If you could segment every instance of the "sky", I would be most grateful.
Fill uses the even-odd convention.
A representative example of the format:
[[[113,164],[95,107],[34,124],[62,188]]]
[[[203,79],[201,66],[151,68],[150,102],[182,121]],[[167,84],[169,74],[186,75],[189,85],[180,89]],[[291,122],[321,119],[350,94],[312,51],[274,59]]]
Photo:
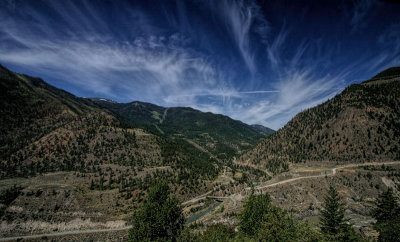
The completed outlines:
[[[224,114],[249,124],[260,124],[278,130],[298,113],[325,101],[342,91],[346,86],[366,80],[388,67],[400,66],[400,5],[397,1],[347,0],[323,1],[243,1],[239,0],[137,1],[90,1],[66,0],[32,1],[0,0],[0,63],[13,71],[40,77],[50,84],[70,92],[79,97],[104,97],[120,102],[142,101],[168,107],[177,106],[188,106],[204,111]]]

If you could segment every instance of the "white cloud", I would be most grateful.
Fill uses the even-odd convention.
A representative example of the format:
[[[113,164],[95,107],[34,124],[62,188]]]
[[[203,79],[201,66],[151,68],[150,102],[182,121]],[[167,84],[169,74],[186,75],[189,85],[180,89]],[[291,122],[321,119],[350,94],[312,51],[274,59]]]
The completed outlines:
[[[228,0],[208,1],[208,5],[221,18],[245,65],[242,69],[249,69],[252,75],[242,80],[237,74],[244,71],[220,65],[211,53],[199,53],[191,45],[194,38],[207,38],[194,30],[187,15],[184,3],[177,4],[179,16],[177,20],[170,12],[165,14],[167,21],[177,25],[182,25],[180,33],[169,33],[159,28],[145,12],[134,8],[121,7],[119,13],[127,27],[122,29],[125,33],[115,33],[101,15],[85,2],[79,7],[73,2],[48,1],[51,8],[56,16],[68,26],[60,30],[46,16],[32,8],[19,8],[14,11],[5,11],[0,8],[0,62],[21,66],[39,76],[44,75],[58,80],[77,89],[114,99],[127,101],[140,100],[166,106],[190,106],[201,110],[222,113],[251,124],[258,123],[276,129],[280,128],[298,112],[323,102],[337,93],[349,82],[348,78],[352,72],[377,71],[391,64],[400,63],[399,54],[400,48],[398,43],[399,36],[396,24],[377,39],[382,45],[395,46],[395,49],[384,46],[379,55],[373,56],[367,54],[351,64],[345,63],[340,71],[329,73],[335,53],[330,45],[323,52],[319,42],[316,47],[314,42],[301,40],[287,48],[291,30],[284,25],[276,36],[270,36],[270,25],[254,2]],[[255,58],[257,53],[251,41],[260,41],[264,47],[264,58]],[[353,14],[355,25],[364,18],[368,8],[362,7]],[[268,70],[260,75],[257,67]],[[188,37],[181,33],[188,33]]]
[[[277,65],[281,64],[281,55],[283,50],[282,49],[285,41],[288,34],[288,31],[282,29],[277,36],[278,37],[275,37],[271,44],[268,44],[267,51],[267,56],[270,63],[273,67],[277,66]]]
[[[240,90],[232,84],[232,73],[226,70],[221,70],[205,56],[188,47],[188,38],[176,33],[168,36],[152,33],[151,21],[143,12],[135,17],[147,25],[145,34],[137,35],[129,41],[119,41],[102,33],[108,31],[107,27],[92,26],[93,22],[106,25],[94,11],[88,9],[89,17],[84,14],[73,4],[69,3],[66,10],[58,6],[52,6],[57,10],[57,14],[68,23],[71,31],[61,36],[57,29],[46,23],[46,18],[39,13],[30,9],[26,14],[30,14],[34,27],[10,18],[1,20],[3,26],[13,26],[3,30],[4,35],[0,43],[12,42],[24,47],[16,48],[1,48],[0,53],[0,61],[19,65],[36,72],[45,74],[106,97],[122,100],[142,100],[168,106],[191,106],[200,110],[226,114],[249,123],[260,123],[277,129],[300,109],[321,101],[332,93],[322,89],[330,90],[334,85],[336,80],[325,77],[319,78],[311,74],[313,69],[302,70],[281,68],[281,56],[287,33],[284,29],[268,47],[267,51],[271,61],[276,65],[281,79],[269,90]],[[222,1],[220,6],[240,52],[247,66],[252,72],[256,72],[254,54],[250,44],[250,32],[252,24],[257,21],[259,38],[265,43],[268,29],[267,22],[262,18],[256,5],[247,5],[241,1]],[[297,65],[306,49],[306,45],[300,45],[298,52],[291,60],[293,69]],[[70,17],[67,10],[75,13],[76,19]]]
[[[313,70],[309,69],[308,70],[288,72],[282,79],[277,82],[275,86],[276,90],[263,93],[264,94],[274,96],[265,96],[260,99],[249,107],[243,106],[235,110],[229,110],[231,111],[230,115],[237,119],[245,120],[249,123],[254,124],[258,123],[276,129],[281,127],[296,114],[301,111],[321,103],[332,97],[342,89],[343,80],[329,76],[321,77],[312,74]]]
[[[218,13],[223,20],[229,30],[244,62],[249,71],[253,74],[257,71],[255,56],[254,46],[252,46],[251,35],[252,32],[257,33],[259,37],[258,41],[265,43],[270,29],[268,22],[260,12],[259,6],[251,2],[239,0],[223,0],[219,1],[208,1],[210,8]]]

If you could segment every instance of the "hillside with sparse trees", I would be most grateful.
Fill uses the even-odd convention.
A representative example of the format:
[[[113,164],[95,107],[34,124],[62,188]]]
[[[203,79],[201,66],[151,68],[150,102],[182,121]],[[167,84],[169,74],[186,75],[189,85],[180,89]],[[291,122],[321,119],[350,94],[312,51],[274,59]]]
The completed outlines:
[[[387,161],[400,159],[400,68],[392,68],[379,74],[375,77],[363,83],[351,85],[338,95],[324,103],[299,113],[281,129],[261,142],[252,150],[241,156],[240,162],[268,168],[272,172],[277,173],[288,170],[291,163],[325,162],[343,163],[373,161]]]

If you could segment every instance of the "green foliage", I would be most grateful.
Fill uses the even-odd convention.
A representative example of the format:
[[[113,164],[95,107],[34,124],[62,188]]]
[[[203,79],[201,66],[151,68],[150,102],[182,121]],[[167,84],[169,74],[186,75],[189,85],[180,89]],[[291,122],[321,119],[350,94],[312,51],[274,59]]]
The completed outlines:
[[[216,224],[207,228],[207,230],[203,232],[203,234],[196,240],[198,241],[215,242],[219,242],[232,241],[235,236],[235,231],[231,228],[225,225],[221,224]]]
[[[262,223],[264,222],[265,216],[271,209],[271,200],[269,195],[267,194],[256,195],[252,194],[249,198],[245,204],[243,209],[239,217],[240,222],[239,223],[239,227],[240,231],[249,236],[256,236],[258,233]]]
[[[148,193],[148,197],[143,203],[140,209],[135,212],[132,218],[132,227],[129,232],[129,241],[175,241],[183,227],[184,223],[184,218],[180,204],[180,203],[175,197],[169,197],[169,187],[165,181],[158,181],[155,185],[150,188]]]
[[[375,204],[376,206],[372,211],[372,216],[376,219],[376,223],[374,225],[374,229],[379,232],[379,241],[400,241],[400,207],[398,199],[393,192],[393,188],[389,188],[388,190],[380,194]]]
[[[199,150],[184,140],[180,139],[164,139],[162,143],[161,151],[161,155],[164,159],[164,164],[176,164],[177,168],[188,172],[182,172],[178,178],[181,180],[188,180],[189,178],[196,179],[200,177],[211,179],[215,178],[218,174],[220,168],[215,166],[217,161],[204,152]]]
[[[256,195],[252,194],[246,203],[239,217],[239,227],[240,233],[238,237],[240,241],[245,240],[268,241],[317,241],[321,239],[321,237],[319,233],[309,227],[308,224],[295,221],[288,212],[271,204],[271,200],[268,194]]]
[[[309,224],[305,222],[301,222],[299,220],[296,224],[296,234],[295,241],[300,242],[308,242],[325,241],[326,239],[322,234],[315,230],[316,229],[311,228]]]
[[[296,231],[296,227],[293,219],[289,216],[288,216],[287,212],[277,207],[271,207],[269,212],[264,214],[263,221],[260,226],[260,230],[257,236],[260,241],[294,241],[297,237]]]
[[[358,237],[351,225],[349,224],[349,220],[345,218],[345,210],[344,203],[341,202],[341,198],[338,193],[334,186],[330,186],[323,205],[323,210],[321,211],[320,226],[322,233],[328,238],[333,240],[346,241],[354,241],[358,240]]]
[[[193,229],[189,226],[185,226],[183,230],[180,233],[179,237],[177,239],[178,242],[197,242],[199,238],[199,235],[193,232]]]

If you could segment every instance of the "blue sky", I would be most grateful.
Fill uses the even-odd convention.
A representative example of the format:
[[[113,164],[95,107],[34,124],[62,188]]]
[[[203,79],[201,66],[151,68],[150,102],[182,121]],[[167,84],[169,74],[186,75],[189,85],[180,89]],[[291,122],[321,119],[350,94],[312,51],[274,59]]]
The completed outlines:
[[[81,97],[105,97],[121,102],[127,102],[136,100],[149,102],[164,106],[188,106],[205,111],[224,114],[250,124],[258,123],[275,129],[280,128],[299,112],[329,99],[352,83],[358,83],[389,67],[400,65],[400,5],[392,1],[351,0],[335,1],[243,1],[238,0],[148,1],[63,1],[59,0],[43,1],[26,1],[2,0],[0,4],[0,63],[15,71],[41,77],[49,83]]]

